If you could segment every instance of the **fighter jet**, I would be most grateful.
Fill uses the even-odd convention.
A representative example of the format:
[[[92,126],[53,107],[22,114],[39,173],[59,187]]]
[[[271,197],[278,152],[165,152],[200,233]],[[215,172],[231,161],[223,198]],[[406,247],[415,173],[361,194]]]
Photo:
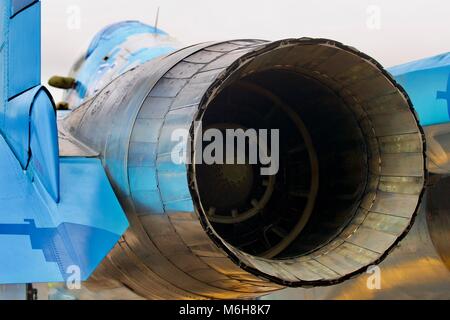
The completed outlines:
[[[449,230],[450,116],[447,106],[450,53],[385,70],[376,60],[352,47],[330,39],[296,38],[273,41],[245,39],[204,43],[183,47],[163,30],[133,20],[106,26],[94,39],[67,76],[54,76],[48,83],[64,90],[63,101],[55,104],[48,90],[40,83],[40,1],[26,0],[1,1],[0,100],[0,284],[64,283],[78,276],[89,291],[103,296],[126,291],[133,297],[148,299],[255,299],[263,296],[313,298],[450,298]],[[232,130],[277,131],[280,139],[267,144],[266,154],[278,152],[278,170],[272,175],[263,174],[268,162],[207,163],[200,160],[205,142],[195,138],[211,129],[218,134]],[[366,285],[367,271],[380,267],[385,290],[371,291]],[[174,150],[181,150],[185,161],[174,161]],[[250,139],[245,146],[263,148],[261,143]],[[187,132],[186,139],[174,139],[174,132]]]

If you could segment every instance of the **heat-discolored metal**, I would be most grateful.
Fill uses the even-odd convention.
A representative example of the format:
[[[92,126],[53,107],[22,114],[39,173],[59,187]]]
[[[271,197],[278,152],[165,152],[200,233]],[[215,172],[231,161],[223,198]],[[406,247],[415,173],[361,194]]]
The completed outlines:
[[[287,286],[320,286],[338,283],[364,271],[367,266],[381,261],[409,230],[419,205],[426,176],[422,133],[406,94],[374,60],[355,50],[330,40],[302,38],[269,43],[257,40],[244,40],[202,44],[186,48],[153,60],[123,74],[101,90],[96,96],[86,101],[60,123],[66,139],[100,153],[105,168],[132,226],[89,282],[92,288],[100,289],[107,283],[117,286],[125,285],[140,296],[155,299],[211,299],[254,298]],[[240,91],[233,85],[242,80],[249,81],[283,102],[304,124],[305,136],[312,135],[306,149],[317,150],[317,162],[312,159],[303,172],[292,168],[290,161],[285,167],[306,181],[310,180],[311,199],[317,191],[319,201],[312,201],[308,210],[302,204],[302,193],[295,181],[286,185],[291,203],[299,203],[294,213],[300,227],[288,231],[289,241],[275,240],[275,233],[284,234],[280,228],[271,234],[274,251],[265,257],[262,250],[244,246],[208,218],[209,208],[203,206],[204,191],[197,183],[196,165],[175,164],[171,158],[172,150],[179,141],[172,141],[173,130],[184,129],[194,134],[194,121],[214,122],[223,108],[229,108],[231,117],[233,107],[221,104],[222,95],[228,92],[234,98],[246,95],[255,101],[262,98],[251,90]],[[315,117],[328,109],[332,112],[323,126]],[[302,147],[286,143],[286,154],[301,151]],[[243,111],[235,120],[248,122]],[[342,130],[333,132],[332,120]],[[245,110],[254,110],[259,118],[261,112],[251,106]],[[308,88],[310,93],[291,88]],[[269,118],[269,124],[278,125],[273,118]]]

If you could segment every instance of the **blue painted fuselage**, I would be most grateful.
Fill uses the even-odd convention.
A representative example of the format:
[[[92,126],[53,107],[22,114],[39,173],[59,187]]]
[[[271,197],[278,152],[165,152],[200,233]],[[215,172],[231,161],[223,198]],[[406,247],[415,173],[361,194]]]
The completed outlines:
[[[446,53],[437,56],[405,64],[400,66],[394,67],[389,70],[408,93],[419,116],[420,122],[422,126],[429,126],[442,124],[450,122],[450,53]]]
[[[159,29],[141,23],[136,21],[125,21],[108,26],[98,33],[91,43],[87,51],[72,68],[71,74],[76,80],[76,85],[74,90],[67,91],[64,99],[73,108],[75,108],[97,93],[116,78],[130,70],[153,59],[166,55],[175,51],[179,44],[166,33]]]

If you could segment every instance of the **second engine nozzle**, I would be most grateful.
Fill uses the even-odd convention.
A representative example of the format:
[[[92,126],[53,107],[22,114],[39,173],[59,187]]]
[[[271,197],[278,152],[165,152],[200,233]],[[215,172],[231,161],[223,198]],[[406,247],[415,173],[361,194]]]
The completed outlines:
[[[145,298],[242,298],[258,296],[285,286],[310,286],[335,284],[362,272],[370,265],[380,262],[410,229],[422,196],[426,177],[424,143],[421,130],[406,93],[376,61],[352,48],[330,40],[304,38],[272,42],[248,40],[204,44],[183,49],[124,74],[75,111],[62,124],[73,137],[101,153],[106,169],[131,223],[131,228],[92,279],[116,279]],[[248,164],[198,164],[194,138],[190,140],[189,164],[174,164],[172,153],[180,142],[173,139],[174,130],[185,129],[193,136],[199,133],[195,122],[201,122],[203,130],[214,129],[224,132],[228,129],[279,130],[279,167],[275,175],[261,175],[261,165]]]

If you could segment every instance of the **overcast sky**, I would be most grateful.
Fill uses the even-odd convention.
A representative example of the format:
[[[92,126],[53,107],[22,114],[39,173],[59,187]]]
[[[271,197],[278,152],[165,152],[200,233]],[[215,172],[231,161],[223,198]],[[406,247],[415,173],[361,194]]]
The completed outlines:
[[[355,47],[373,57],[386,66],[392,66],[413,60],[445,52],[450,51],[450,1],[446,0],[270,0],[92,0],[42,0],[43,14],[43,83],[53,74],[65,75],[76,58],[88,45],[93,36],[105,25],[124,20],[138,20],[150,24],[154,24],[157,8],[160,7],[159,26],[183,43],[188,44],[204,41],[243,38],[253,38],[273,40],[284,38],[308,36],[334,39]]]

